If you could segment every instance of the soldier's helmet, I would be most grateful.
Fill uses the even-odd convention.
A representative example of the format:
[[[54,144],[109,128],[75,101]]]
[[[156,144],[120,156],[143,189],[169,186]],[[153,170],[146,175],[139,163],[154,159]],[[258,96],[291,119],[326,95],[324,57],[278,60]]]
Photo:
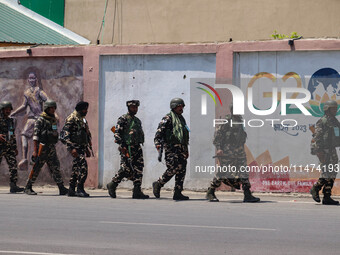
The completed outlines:
[[[44,108],[43,108],[45,112],[48,108],[53,107],[57,108],[57,105],[55,101],[51,100],[48,100],[44,102]]]
[[[184,100],[180,98],[173,98],[170,102],[170,108],[173,109],[180,105],[183,105],[184,108],[185,105]]]
[[[338,106],[337,102],[332,100],[325,102],[324,107],[323,105],[323,110],[326,111],[330,108],[334,107],[337,108]]]
[[[126,106],[128,107],[131,106],[135,106],[139,107],[140,105],[140,101],[138,100],[130,100],[126,102]]]
[[[7,108],[11,108],[12,111],[13,109],[11,102],[7,101],[4,101],[0,103],[0,110]]]

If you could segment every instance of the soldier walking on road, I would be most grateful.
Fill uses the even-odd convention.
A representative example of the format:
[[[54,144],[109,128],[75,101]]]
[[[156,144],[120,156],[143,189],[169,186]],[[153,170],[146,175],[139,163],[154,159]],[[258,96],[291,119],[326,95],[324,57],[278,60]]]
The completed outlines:
[[[91,156],[89,149],[90,147],[92,151],[91,133],[90,132],[88,123],[85,117],[88,111],[89,106],[88,102],[80,101],[76,106],[74,111],[67,118],[64,126],[62,130],[61,137],[62,142],[66,144],[68,152],[70,152],[74,159],[73,158],[72,172],[69,184],[70,184],[68,196],[89,197],[89,194],[85,192],[84,188],[84,184],[87,178],[88,172],[88,167],[87,162],[85,156]],[[77,185],[77,192],[74,190]]]
[[[236,171],[224,172],[217,172],[207,192],[206,197],[210,202],[219,202],[215,195],[215,189],[219,187],[223,181],[223,183],[239,190],[241,185],[244,192],[244,197],[243,202],[260,202],[259,198],[253,196],[250,190],[251,186],[249,180],[249,173],[240,171],[240,167],[247,166],[246,152],[245,154],[244,145],[246,141],[247,135],[241,123],[242,121],[242,117],[238,115],[232,115],[232,105],[231,108],[231,115],[227,116],[228,123],[218,126],[213,141],[217,151],[217,156],[219,160],[221,167],[226,166],[228,170],[232,168]],[[232,125],[231,122],[238,123]]]
[[[33,138],[34,150],[32,156],[34,163],[33,168],[29,176],[25,189],[25,193],[29,195],[37,195],[37,193],[31,188],[37,178],[43,165],[47,163],[50,172],[54,180],[58,186],[60,195],[66,195],[69,191],[63,186],[63,181],[60,170],[60,163],[56,151],[55,145],[58,141],[58,137],[57,122],[55,115],[55,113],[57,106],[56,102],[49,100],[44,103],[44,111],[37,120],[34,125],[34,131]]]
[[[323,187],[323,192],[324,196],[321,204],[330,205],[336,205],[340,203],[332,199],[331,196],[331,191],[337,174],[337,170],[339,170],[338,164],[338,158],[336,148],[340,146],[340,125],[339,121],[335,118],[337,111],[338,107],[337,102],[333,101],[327,101],[323,107],[325,114],[316,124],[316,128],[314,136],[315,146],[314,150],[321,164],[320,166],[322,171],[321,175],[319,179],[313,186],[310,192],[313,198],[316,202],[320,202],[319,192]]]
[[[171,100],[170,105],[171,110],[162,120],[159,124],[154,140],[155,145],[158,151],[160,151],[164,145],[165,153],[165,158],[167,169],[159,179],[159,180],[153,183],[153,192],[156,198],[160,198],[160,190],[175,174],[175,183],[173,200],[187,200],[190,198],[182,194],[184,180],[186,172],[187,160],[189,156],[188,146],[189,142],[189,129],[183,116],[182,115],[185,104],[182,98],[175,98]]]
[[[5,157],[9,168],[10,176],[10,193],[22,192],[25,188],[21,188],[16,185],[17,179],[17,167],[18,169],[16,157],[18,153],[15,132],[15,128],[16,124],[14,119],[9,117],[11,112],[13,109],[11,102],[5,101],[0,103],[0,163],[1,165],[2,158]]]
[[[109,194],[112,198],[116,198],[116,189],[119,183],[125,178],[132,180],[134,185],[132,199],[147,199],[150,197],[144,194],[141,189],[144,163],[142,147],[141,146],[144,142],[144,133],[142,127],[142,122],[135,115],[137,114],[140,103],[138,100],[131,100],[126,102],[128,109],[128,113],[123,115],[118,119],[114,134],[115,140],[119,147],[121,158],[120,168],[117,174],[113,177],[111,182],[107,184]]]

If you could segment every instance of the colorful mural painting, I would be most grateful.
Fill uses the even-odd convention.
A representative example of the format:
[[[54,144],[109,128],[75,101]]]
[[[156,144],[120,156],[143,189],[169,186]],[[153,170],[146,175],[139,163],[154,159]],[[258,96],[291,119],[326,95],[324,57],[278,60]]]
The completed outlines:
[[[324,115],[323,106],[326,101],[335,99],[340,105],[340,76],[338,71],[339,67],[335,61],[327,61],[327,53],[318,63],[309,61],[313,56],[302,53],[288,53],[266,54],[242,53],[239,58],[240,70],[239,75],[240,87],[245,94],[249,86],[255,90],[254,97],[254,106],[258,109],[267,109],[272,103],[272,87],[294,87],[308,89],[312,97],[304,106],[310,112],[311,116],[305,116],[295,105],[287,105],[286,116],[281,115],[280,107],[272,114],[268,116],[256,116],[247,110],[244,115],[245,121],[253,118],[260,119],[278,119],[274,125],[266,125],[260,128],[246,127],[248,135],[247,146],[247,153],[248,165],[266,171],[250,172],[251,181],[255,190],[269,192],[307,192],[320,176],[320,170],[318,166],[318,158],[310,154],[310,144],[312,137],[312,133],[309,129]],[[298,125],[281,124],[282,119],[293,119]],[[339,180],[336,181],[333,191],[338,194],[340,190]],[[290,98],[299,98],[298,93],[291,93]],[[282,95],[278,91],[278,106]],[[280,168],[287,171],[274,171]],[[306,62],[310,64],[301,65]],[[340,114],[338,106],[338,115]]]
[[[32,139],[34,122],[41,113],[44,101],[51,99],[57,102],[57,113],[59,121],[59,131],[61,128],[65,119],[74,109],[76,103],[83,98],[83,75],[82,58],[78,57],[56,57],[58,58],[12,59],[2,59],[0,69],[0,91],[1,89],[0,101],[11,101],[14,108],[12,115],[17,121],[16,134],[19,153],[17,157],[19,164],[19,183],[22,184],[26,181],[31,167]],[[57,152],[61,163],[61,169],[64,180],[68,182],[69,177],[70,177],[72,158],[66,150],[65,146],[58,142],[57,147]],[[0,170],[0,184],[7,184],[9,174],[7,164],[3,160]],[[47,169],[42,171],[36,183],[54,183]]]

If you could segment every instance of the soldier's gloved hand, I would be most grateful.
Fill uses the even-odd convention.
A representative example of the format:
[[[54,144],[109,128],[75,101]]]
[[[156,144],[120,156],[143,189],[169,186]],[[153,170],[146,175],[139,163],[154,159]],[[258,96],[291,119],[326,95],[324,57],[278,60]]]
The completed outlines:
[[[2,142],[6,142],[6,136],[2,134],[0,134],[0,141]]]
[[[76,149],[72,149],[71,153],[74,158],[78,157],[78,154]]]
[[[223,150],[217,150],[216,154],[219,156],[223,155]]]
[[[320,162],[323,163],[325,163],[326,160],[324,152],[319,152],[317,153],[317,157],[318,157]]]

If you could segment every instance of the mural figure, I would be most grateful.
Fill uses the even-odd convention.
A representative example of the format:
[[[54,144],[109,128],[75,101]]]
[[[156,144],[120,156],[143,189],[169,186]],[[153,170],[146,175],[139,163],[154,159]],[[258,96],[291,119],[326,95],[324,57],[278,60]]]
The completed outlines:
[[[35,122],[43,111],[43,103],[49,98],[46,94],[37,84],[37,76],[35,72],[30,72],[28,75],[28,83],[30,87],[24,92],[24,99],[22,105],[17,108],[11,115],[11,117],[14,117],[22,112],[26,110],[27,118],[26,124],[25,124],[24,128],[21,133],[22,145],[22,160],[19,162],[18,167],[23,170],[28,169],[28,162],[27,158],[28,152],[28,140],[33,137],[34,125]]]

